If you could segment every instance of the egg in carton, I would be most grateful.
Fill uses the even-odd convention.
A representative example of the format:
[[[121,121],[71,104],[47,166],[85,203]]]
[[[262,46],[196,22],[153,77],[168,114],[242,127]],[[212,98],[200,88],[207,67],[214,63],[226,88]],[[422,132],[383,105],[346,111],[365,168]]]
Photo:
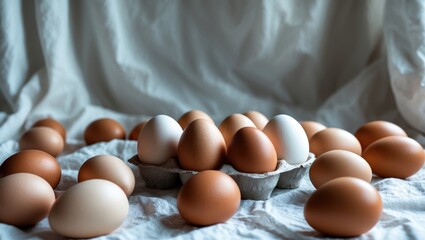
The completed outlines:
[[[265,200],[269,198],[274,188],[292,189],[298,187],[302,178],[307,174],[308,170],[315,158],[314,154],[310,153],[306,161],[300,164],[294,165],[289,164],[284,160],[279,160],[275,171],[260,174],[239,172],[230,165],[225,163],[219,170],[226,173],[234,179],[240,189],[242,199]],[[161,165],[156,165],[141,163],[136,155],[127,161],[137,166],[138,166],[140,175],[145,182],[147,188],[162,189],[167,189],[175,187],[182,183],[184,184],[189,178],[197,173],[197,171],[193,171],[181,169],[177,162],[173,157]]]

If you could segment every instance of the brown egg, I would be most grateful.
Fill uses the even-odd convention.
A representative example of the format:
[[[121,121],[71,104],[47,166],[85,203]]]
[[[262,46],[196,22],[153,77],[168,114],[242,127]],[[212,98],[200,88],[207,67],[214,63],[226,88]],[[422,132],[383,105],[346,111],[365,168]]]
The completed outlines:
[[[269,138],[259,129],[250,127],[245,127],[237,131],[233,137],[228,149],[228,159],[231,165],[237,170],[241,172],[252,173],[264,173],[276,170],[277,164],[277,155],[273,144]]]
[[[194,120],[199,119],[204,119],[209,121],[214,124],[215,124],[213,120],[209,115],[202,111],[198,110],[192,110],[185,113],[179,118],[178,122],[180,126],[181,126],[183,130]]]
[[[89,126],[85,129],[84,136],[85,142],[89,145],[100,142],[106,141],[110,141],[114,139],[125,139],[126,134],[123,126],[118,122],[112,119],[106,118],[96,120],[89,124]]]
[[[12,155],[5,160],[0,167],[0,178],[11,174],[24,172],[25,173],[31,173],[37,175],[45,180],[50,184],[53,189],[59,184],[61,177],[61,168],[58,162],[54,157],[47,153],[39,150],[24,150],[19,152]]]
[[[223,136],[215,125],[209,121],[204,119],[198,119],[191,122],[186,128],[181,136],[178,146],[178,160],[181,168],[188,170],[198,171],[218,169],[222,166],[226,156],[226,148]]]
[[[133,192],[135,184],[135,178],[131,168],[124,163],[123,160],[111,155],[97,155],[87,160],[80,168],[78,174],[78,182],[80,182],[92,179],[102,179],[110,181],[114,183],[120,187],[125,193],[128,197]]]
[[[20,227],[26,227],[34,225],[47,216],[51,207],[55,201],[55,195],[53,190],[49,184],[42,178],[36,175],[28,173],[17,173],[6,176],[0,179],[0,222]]]
[[[258,129],[262,130],[267,123],[268,123],[269,119],[261,113],[257,111],[249,111],[242,114],[246,116],[255,124],[255,125]]]
[[[354,135],[349,132],[342,129],[336,128],[327,128],[323,130],[313,135],[313,136],[310,140],[310,151],[314,153],[317,157],[326,152],[332,150],[345,150],[353,152],[361,156],[362,151],[361,146],[359,142]]]
[[[50,118],[45,118],[47,119],[41,119],[34,123],[32,127],[49,127],[55,130],[61,135],[65,142],[66,140],[66,130],[64,126],[59,122],[54,119]]]
[[[383,209],[381,197],[374,187],[368,183],[357,178],[347,177],[340,177],[332,180],[326,183],[309,197],[304,209],[304,216],[309,225],[318,231],[328,236],[337,237],[355,237],[367,232],[374,227],[379,220]]]
[[[363,125],[356,131],[355,136],[359,141],[361,145],[363,150],[364,150],[373,142],[379,139],[389,136],[402,136],[407,137],[406,132],[401,128],[393,123],[385,121],[373,121],[367,123]]]
[[[420,170],[424,163],[425,159],[425,153],[421,145],[411,138],[399,136],[390,136],[378,140],[369,145],[364,151],[362,155],[364,159],[368,162],[372,169],[373,173],[381,177],[390,177],[401,178],[403,179],[411,176]]]
[[[219,126],[219,129],[223,136],[225,140],[227,146],[229,145],[234,134],[240,129],[244,127],[254,127],[256,128],[255,124],[247,117],[245,115],[239,114],[236,113],[229,116],[224,119]]]
[[[234,180],[228,175],[222,172],[214,170],[206,170],[208,171],[203,171],[191,177],[182,187],[178,195],[177,202],[177,207],[181,217],[188,222],[194,225],[205,226],[225,222],[232,217],[239,207],[241,199],[241,194],[238,186]]]
[[[140,123],[135,126],[131,131],[128,137],[129,140],[132,140],[137,141],[138,139],[139,134],[141,130],[142,130],[145,125],[147,121],[144,121]]]
[[[309,140],[311,139],[314,134],[322,130],[326,129],[326,126],[318,122],[312,121],[301,121],[300,123],[302,127],[306,133]]]
[[[323,184],[333,179],[340,177],[355,177],[361,179],[365,181],[370,182],[372,178],[372,172],[371,168],[367,162],[360,156],[354,153],[344,150],[332,150],[327,152],[320,155],[313,163],[310,168],[309,173],[310,179],[312,183],[316,189],[320,188]]]
[[[51,128],[47,127],[35,127],[30,129],[22,135],[19,143],[20,147],[20,150],[35,149],[43,151],[48,153],[54,157],[58,156],[62,151],[64,147],[64,141],[61,135],[56,131]]]

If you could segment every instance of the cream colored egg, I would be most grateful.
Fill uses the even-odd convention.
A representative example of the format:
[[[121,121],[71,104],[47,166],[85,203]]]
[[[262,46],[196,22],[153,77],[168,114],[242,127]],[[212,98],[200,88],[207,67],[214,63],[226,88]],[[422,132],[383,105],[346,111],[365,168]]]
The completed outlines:
[[[158,165],[160,165],[167,161],[170,158],[177,156],[177,151],[178,143],[183,131],[179,123],[172,118],[168,116],[164,115],[157,115],[148,121],[143,128],[140,133],[138,139],[137,147],[139,160],[144,163]]]
[[[48,182],[39,176],[29,173],[16,173],[4,177],[0,179],[0,222],[21,227],[27,227],[37,223],[48,215],[49,211],[55,200],[55,195],[52,188]]]
[[[129,166],[128,166],[120,159],[114,156],[110,155],[97,155],[87,160],[81,167],[78,174],[78,182],[86,181],[90,179],[102,179],[110,181],[118,185],[126,194],[128,197],[133,192],[135,184],[135,178],[133,173]]]
[[[120,227],[127,216],[129,208],[129,203],[126,195],[119,186],[109,181],[100,179],[92,179],[77,184],[70,188],[59,198],[56,201],[52,207],[48,218],[51,229],[61,235],[68,238],[90,238],[108,234]]]
[[[298,121],[288,115],[281,114],[272,118],[267,124],[264,128],[263,131],[270,139],[275,147],[278,159],[284,159],[290,164],[299,164],[304,162],[307,160],[309,152],[309,144],[307,136],[304,130]]]

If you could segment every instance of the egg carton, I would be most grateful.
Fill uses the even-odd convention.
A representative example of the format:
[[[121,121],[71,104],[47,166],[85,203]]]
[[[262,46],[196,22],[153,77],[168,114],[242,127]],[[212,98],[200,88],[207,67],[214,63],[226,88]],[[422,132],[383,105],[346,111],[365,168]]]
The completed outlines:
[[[235,169],[230,164],[224,164],[219,170],[226,173],[234,179],[240,189],[242,199],[265,200],[269,198],[274,188],[291,189],[298,187],[303,176],[305,176],[309,168],[315,159],[314,154],[310,153],[307,160],[304,163],[295,165],[288,164],[285,160],[278,160],[277,169],[274,171],[261,174],[247,173],[240,172]],[[176,159],[172,158],[161,165],[157,165],[147,164],[140,162],[138,156],[136,155],[127,161],[137,166],[138,166],[140,175],[145,182],[147,188],[162,189],[167,189],[175,187],[185,183],[189,178],[197,173],[197,171],[184,170],[180,168]]]

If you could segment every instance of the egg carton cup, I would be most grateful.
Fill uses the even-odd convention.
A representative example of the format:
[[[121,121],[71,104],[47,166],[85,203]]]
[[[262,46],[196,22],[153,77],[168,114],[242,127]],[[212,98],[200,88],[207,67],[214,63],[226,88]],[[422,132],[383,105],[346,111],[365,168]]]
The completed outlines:
[[[310,153],[307,160],[304,163],[295,165],[288,164],[285,160],[278,160],[277,170],[261,174],[239,172],[230,165],[225,163],[219,170],[227,174],[233,178],[239,187],[242,199],[265,200],[269,198],[274,188],[291,189],[298,187],[302,178],[305,176],[309,168],[315,159],[314,154]],[[167,189],[175,187],[182,183],[184,184],[187,180],[199,172],[181,169],[175,159],[170,159],[162,165],[154,165],[142,163],[139,160],[137,154],[127,161],[137,166],[138,166],[140,175],[145,182],[147,188],[163,189]]]

